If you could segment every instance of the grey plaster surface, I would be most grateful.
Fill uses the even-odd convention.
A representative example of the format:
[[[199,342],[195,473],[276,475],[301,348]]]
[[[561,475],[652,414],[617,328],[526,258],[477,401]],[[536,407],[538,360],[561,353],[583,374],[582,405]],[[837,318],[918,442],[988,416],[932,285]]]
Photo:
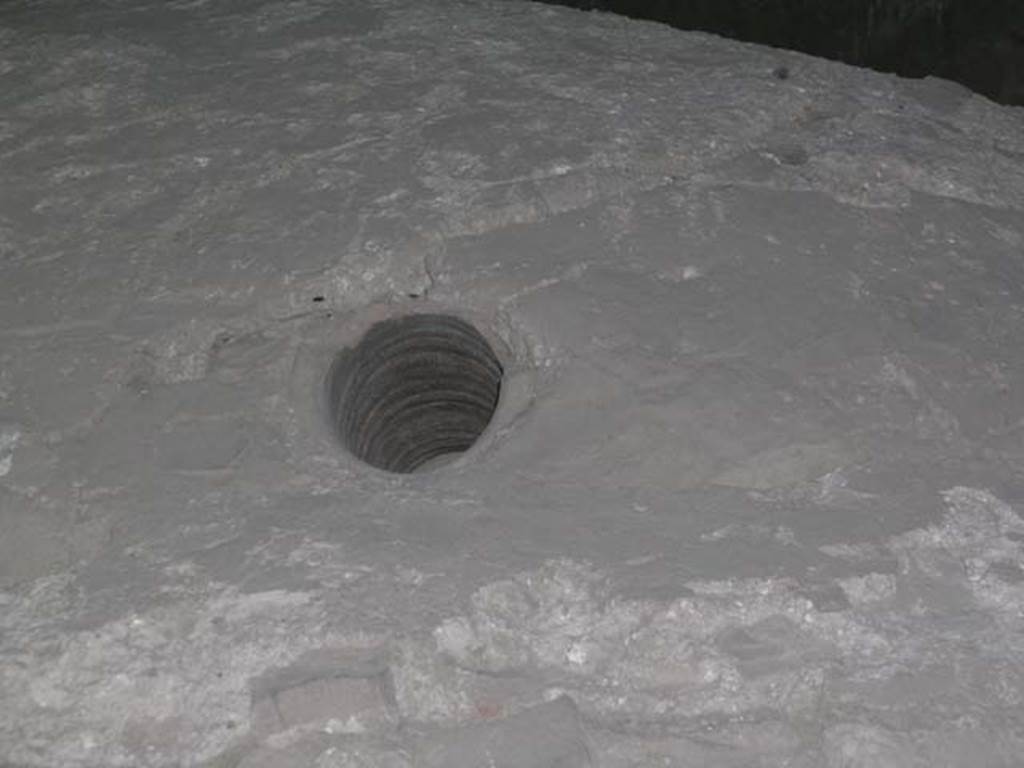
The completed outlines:
[[[1024,745],[1024,351],[1024,110],[1000,107],[947,82],[901,80],[799,55],[612,17],[516,2],[66,2],[0,4],[0,763],[16,766],[814,766],[1019,766]],[[395,476],[364,466],[341,450],[324,417],[323,380],[335,354],[384,317],[443,310],[467,318],[494,343],[506,372],[494,423],[468,455],[434,472]]]

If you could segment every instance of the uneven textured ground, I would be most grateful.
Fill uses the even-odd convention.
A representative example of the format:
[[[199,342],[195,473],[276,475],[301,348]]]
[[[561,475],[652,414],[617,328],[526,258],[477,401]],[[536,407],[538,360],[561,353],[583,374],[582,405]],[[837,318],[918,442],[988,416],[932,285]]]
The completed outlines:
[[[510,768],[665,766],[860,768],[1020,767],[1024,739],[1024,110],[1000,107],[947,82],[902,80],[788,53],[606,16],[516,2],[439,0],[90,2],[8,0],[0,5],[0,761],[11,766]],[[448,310],[471,320],[498,345],[506,370],[499,413],[481,442],[455,465],[406,477],[372,470],[346,455],[327,426],[321,394],[331,359],[380,318]]]

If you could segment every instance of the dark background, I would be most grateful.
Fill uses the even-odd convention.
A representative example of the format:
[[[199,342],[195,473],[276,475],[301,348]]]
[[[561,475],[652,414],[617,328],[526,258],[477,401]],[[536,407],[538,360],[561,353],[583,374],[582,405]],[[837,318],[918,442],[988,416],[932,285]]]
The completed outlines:
[[[704,30],[732,38],[802,51],[810,54],[911,77],[932,75],[954,80],[994,100],[1005,104],[1024,105],[1024,0],[540,0],[583,9],[608,11],[636,18],[660,21],[682,29]]]

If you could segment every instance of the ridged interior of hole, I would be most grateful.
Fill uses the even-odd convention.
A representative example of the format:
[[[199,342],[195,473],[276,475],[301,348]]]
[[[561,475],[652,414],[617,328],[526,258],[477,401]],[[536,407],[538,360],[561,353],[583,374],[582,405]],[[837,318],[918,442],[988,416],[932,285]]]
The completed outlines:
[[[372,327],[355,347],[343,351],[336,360],[328,377],[328,397],[332,421],[343,444],[358,458],[376,468],[407,474],[436,463],[439,459],[464,452],[474,444],[489,423],[497,405],[503,370],[500,362],[485,338],[470,324],[452,315],[422,314],[387,320]]]

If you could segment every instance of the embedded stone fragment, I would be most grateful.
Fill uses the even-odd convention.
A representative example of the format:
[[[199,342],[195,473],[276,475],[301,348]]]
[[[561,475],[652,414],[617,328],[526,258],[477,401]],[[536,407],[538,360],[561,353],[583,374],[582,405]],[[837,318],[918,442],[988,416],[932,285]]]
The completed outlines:
[[[416,768],[588,768],[593,765],[575,704],[569,697],[563,696],[555,700],[530,708],[503,720],[486,722],[437,734],[420,745],[414,764]]]
[[[253,686],[253,722],[256,732],[271,733],[301,725],[314,725],[333,733],[361,733],[380,729],[392,723],[393,696],[389,673],[382,658],[342,652],[323,652],[316,654],[308,654],[293,665],[261,678]]]

